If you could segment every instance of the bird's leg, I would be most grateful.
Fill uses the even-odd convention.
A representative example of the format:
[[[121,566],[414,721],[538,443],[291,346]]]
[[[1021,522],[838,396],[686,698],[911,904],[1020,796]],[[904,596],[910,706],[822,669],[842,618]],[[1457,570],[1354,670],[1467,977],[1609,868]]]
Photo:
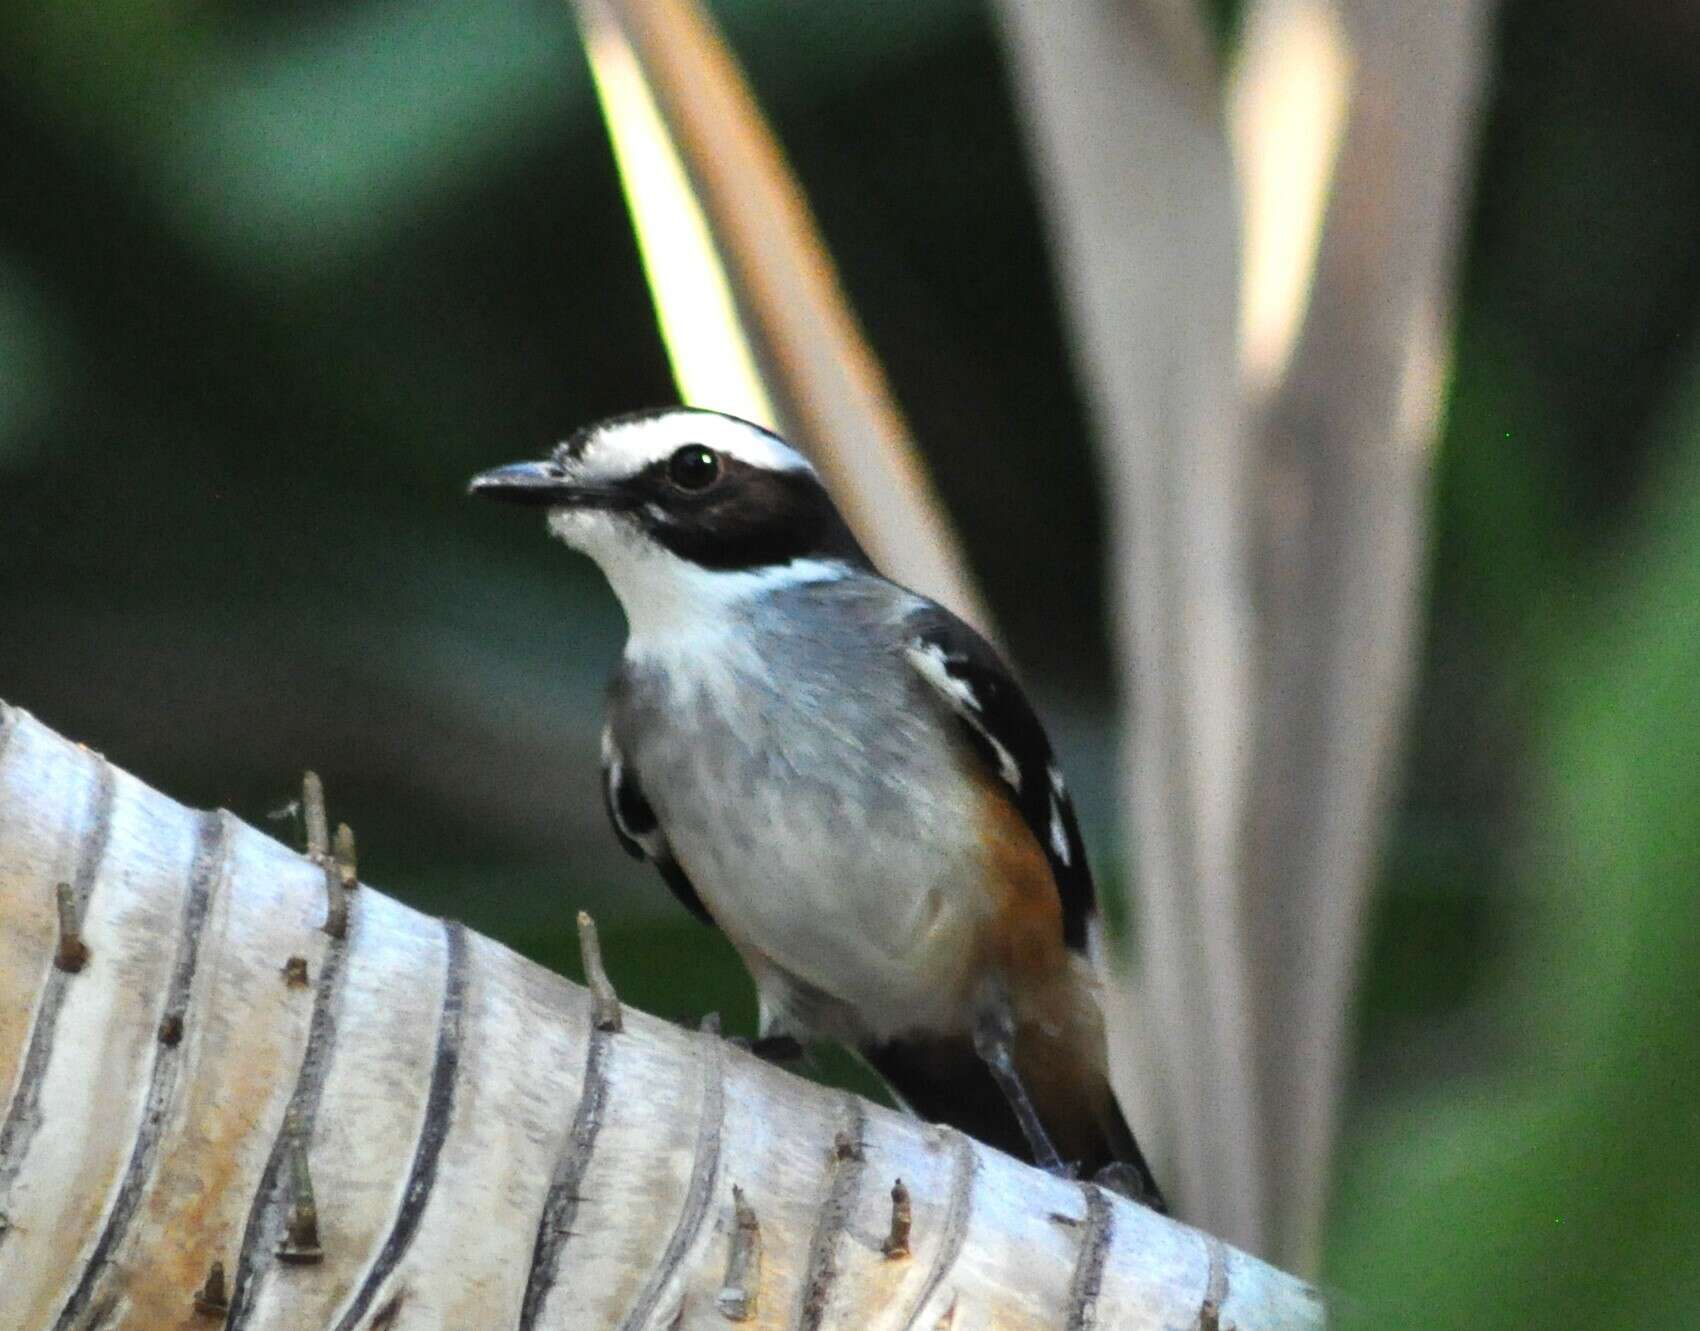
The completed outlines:
[[[1074,1172],[1062,1159],[1041,1122],[1017,1070],[1014,1059],[1015,1024],[1007,993],[999,986],[988,996],[976,1018],[973,1033],[975,1052],[984,1063],[1006,1100],[1030,1146],[1035,1164],[1049,1173],[1062,1177],[1072,1177]]]

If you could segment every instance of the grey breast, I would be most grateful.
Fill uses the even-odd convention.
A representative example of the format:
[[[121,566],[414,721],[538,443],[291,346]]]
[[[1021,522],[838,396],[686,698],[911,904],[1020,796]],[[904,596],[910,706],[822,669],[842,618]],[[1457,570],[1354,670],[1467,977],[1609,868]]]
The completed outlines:
[[[904,654],[904,620],[924,602],[875,578],[860,578],[795,587],[739,608],[740,621],[723,634],[629,656],[613,689],[611,715],[616,742],[635,772],[675,856],[723,930],[796,983],[836,999],[882,1032],[897,1028],[931,1004],[948,1006],[971,950],[981,847],[975,838],[978,790],[968,772],[973,754],[957,738],[956,723],[917,675]],[[837,1024],[809,1018],[806,1023],[831,1034]]]
[[[857,837],[934,840],[962,794],[958,757],[939,709],[903,655],[903,621],[923,603],[912,594],[880,579],[860,576],[787,588],[740,605],[728,633],[676,651],[652,650],[625,660],[610,696],[613,730],[682,861],[744,859],[801,855]]]
[[[637,766],[650,799],[670,803],[685,790],[755,798],[783,786],[794,801],[831,804],[855,797],[877,802],[901,788],[915,763],[915,746],[931,720],[901,652],[900,624],[917,600],[881,579],[857,577],[781,589],[737,606],[723,637],[696,637],[672,651],[657,643],[623,661],[611,693],[611,717],[617,741]]]

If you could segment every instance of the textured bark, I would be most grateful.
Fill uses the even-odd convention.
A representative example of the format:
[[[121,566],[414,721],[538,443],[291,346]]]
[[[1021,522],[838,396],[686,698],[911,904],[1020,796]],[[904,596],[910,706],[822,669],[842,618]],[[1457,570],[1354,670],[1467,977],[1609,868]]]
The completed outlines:
[[[582,990],[455,924],[423,917],[366,886],[352,891],[346,937],[324,933],[327,869],[232,818],[183,808],[17,710],[0,707],[0,1187],[0,1325],[27,1331],[224,1326],[251,1331],[715,1327],[740,1314],[748,1325],[857,1328],[1320,1327],[1323,1309],[1309,1287],[1211,1238],[1090,1186],[1054,1179],[964,1138],[778,1072],[719,1040],[628,1011],[616,1022]],[[302,1165],[311,1182],[321,1260],[295,1264],[277,1256],[296,1243]],[[60,969],[55,887],[64,882],[87,958],[79,970]],[[899,1177],[911,1218],[906,1255],[886,1256]]]

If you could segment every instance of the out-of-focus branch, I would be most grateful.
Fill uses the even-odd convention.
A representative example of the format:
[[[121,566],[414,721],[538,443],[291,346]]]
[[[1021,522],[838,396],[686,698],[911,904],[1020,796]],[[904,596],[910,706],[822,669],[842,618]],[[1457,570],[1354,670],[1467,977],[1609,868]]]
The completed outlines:
[[[1167,0],[1062,5],[1006,0],[1004,7],[1101,440],[1117,539],[1119,633],[1130,668],[1130,809],[1138,840],[1142,972],[1117,1035],[1138,1073],[1129,1088],[1145,1129],[1173,1155],[1184,1212],[1295,1262],[1314,1260],[1349,1035],[1348,1016],[1376,839],[1413,657],[1428,452],[1441,401],[1449,284],[1488,1],[1413,6],[1396,0],[1265,0],[1251,8],[1231,101],[1245,197],[1245,317],[1236,334],[1236,192],[1215,81],[1201,85],[1195,42],[1175,41],[1176,6]]]
[[[1351,54],[1343,19],[1334,0],[1265,0],[1250,7],[1229,91],[1230,128],[1241,189],[1243,240],[1241,343],[1243,373],[1253,403],[1261,403],[1285,375],[1308,306],[1327,200],[1345,121],[1351,82]]]
[[[1413,5],[1402,0],[1352,0],[1342,10],[1354,77],[1307,310],[1287,373],[1256,429],[1261,700],[1246,866],[1256,915],[1258,1050],[1278,1243],[1271,1251],[1303,1264],[1315,1260],[1350,1038],[1349,1017],[1368,897],[1416,652],[1430,452],[1442,408],[1456,246],[1467,197],[1467,164],[1486,48],[1488,0]]]
[[[856,323],[806,203],[726,46],[699,0],[575,0],[639,233],[658,237],[645,247],[646,265],[681,392],[689,402],[756,416],[794,437],[820,467],[852,526],[888,574],[935,597],[985,630],[991,622],[874,355]]]
[[[1256,1096],[1239,846],[1252,716],[1252,628],[1248,595],[1249,490],[1236,356],[1237,233],[1233,174],[1203,32],[1176,39],[1182,7],[1106,0],[1005,0],[1002,10],[1051,216],[1053,238],[1100,443],[1114,536],[1112,603],[1118,644],[1128,666],[1128,808],[1137,840],[1137,908],[1143,960],[1139,975],[1121,984],[1122,1010],[1113,1013],[1120,1089],[1140,1132],[1165,1160],[1182,1213],[1247,1243],[1262,1240],[1264,1166]]]

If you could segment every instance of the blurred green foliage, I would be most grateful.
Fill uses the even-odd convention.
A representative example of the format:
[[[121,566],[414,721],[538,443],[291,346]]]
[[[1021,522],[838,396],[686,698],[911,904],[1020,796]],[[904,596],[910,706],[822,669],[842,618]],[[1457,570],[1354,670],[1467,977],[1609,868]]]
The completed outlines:
[[[622,631],[607,591],[529,523],[465,504],[460,487],[473,469],[534,452],[585,419],[672,396],[611,165],[565,5],[376,0],[210,7],[155,2],[0,8],[0,605],[0,693],[188,801],[225,804],[261,824],[311,763],[360,835],[366,877],[571,971],[573,908],[599,913],[610,967],[627,1000],[685,1022],[719,1009],[733,1031],[753,1023],[750,990],[723,940],[690,923],[604,829],[593,778],[601,689]],[[1437,459],[1429,629],[1362,993],[1360,1052],[1328,1275],[1384,1326],[1683,1325],[1700,1252],[1696,1046],[1700,577],[1700,23],[1686,5],[1513,0],[1503,5],[1466,248],[1450,417]],[[730,0],[716,7],[779,129],[1066,759],[1103,871],[1127,860],[1112,821],[1110,693],[1094,483],[1034,199],[989,14],[970,2]],[[1223,0],[1218,31],[1230,51],[1239,4]]]
[[[1340,1286],[1362,1299],[1346,1324],[1452,1327],[1579,1326],[1610,1328],[1693,1325],[1700,1271],[1700,908],[1700,706],[1700,363],[1688,374],[1643,497],[1647,511],[1612,559],[1593,569],[1543,639],[1537,678],[1534,802],[1519,873],[1528,906],[1524,926],[1497,956],[1489,993],[1519,1035],[1504,1064],[1467,1086],[1437,1085],[1370,1116],[1345,1167],[1332,1262]]]

